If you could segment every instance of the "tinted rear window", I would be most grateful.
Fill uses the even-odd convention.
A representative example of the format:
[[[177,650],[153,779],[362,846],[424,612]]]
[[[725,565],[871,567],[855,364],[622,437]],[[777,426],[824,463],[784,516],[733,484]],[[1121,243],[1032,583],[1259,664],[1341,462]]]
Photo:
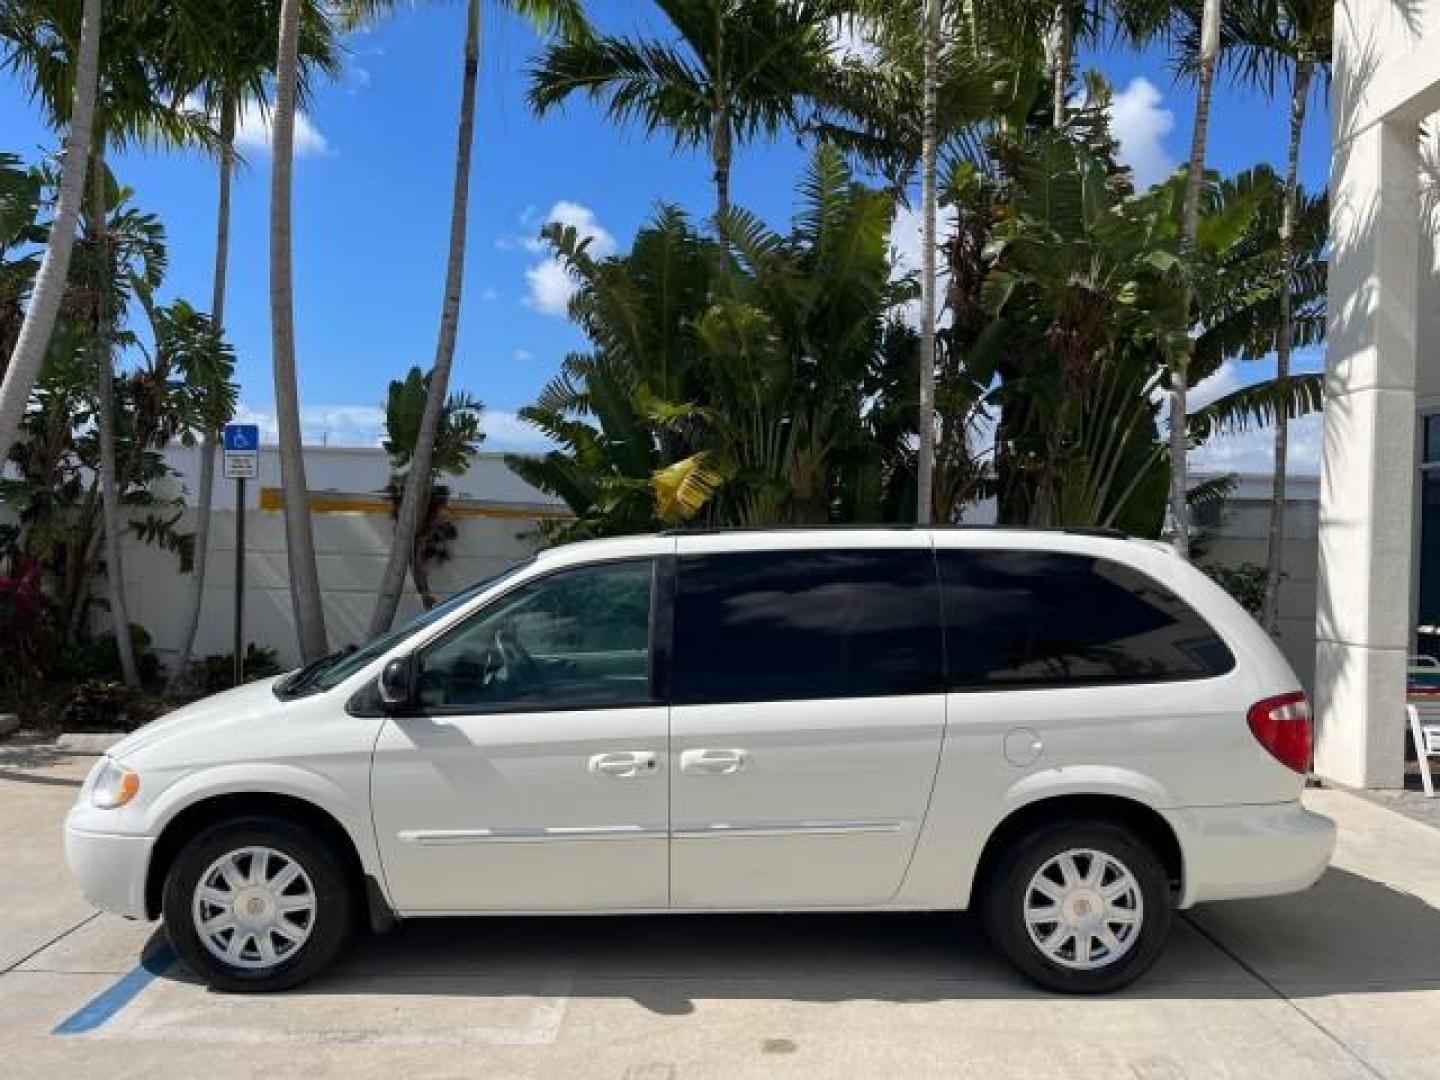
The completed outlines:
[[[938,552],[945,615],[948,682],[951,690],[1117,684],[1199,679],[1222,674],[1234,668],[1234,658],[1222,640],[1198,614],[1162,584],[1120,563],[1081,555],[1038,551],[955,550]]]
[[[682,704],[859,697],[939,692],[942,686],[939,600],[932,553],[928,550],[761,552],[682,557],[678,562],[673,699]]]

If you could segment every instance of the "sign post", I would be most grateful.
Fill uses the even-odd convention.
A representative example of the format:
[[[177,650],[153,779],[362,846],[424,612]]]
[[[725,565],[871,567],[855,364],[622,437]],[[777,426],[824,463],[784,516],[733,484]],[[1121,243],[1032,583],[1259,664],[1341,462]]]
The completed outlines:
[[[234,683],[237,687],[244,682],[244,615],[243,611],[245,542],[246,480],[258,478],[258,457],[259,437],[258,426],[251,424],[226,424],[223,434],[223,476],[236,481],[236,515],[233,649]]]

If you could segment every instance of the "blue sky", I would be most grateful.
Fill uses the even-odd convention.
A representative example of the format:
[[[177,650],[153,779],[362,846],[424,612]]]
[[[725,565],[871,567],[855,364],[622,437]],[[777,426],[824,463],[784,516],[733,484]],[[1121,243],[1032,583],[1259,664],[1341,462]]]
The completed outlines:
[[[307,437],[318,442],[374,443],[387,380],[412,365],[432,363],[448,225],[464,9],[439,3],[403,9],[382,25],[348,39],[345,72],[336,82],[319,86],[299,132],[295,203],[297,343]],[[566,352],[584,343],[563,316],[563,286],[532,242],[544,221],[556,215],[596,234],[596,246],[623,249],[662,199],[704,215],[714,199],[704,154],[674,151],[667,140],[613,127],[582,101],[537,121],[526,106],[524,69],[539,43],[523,23],[488,10],[464,303],[454,382],[487,402],[491,449],[533,447],[535,439],[513,416],[554,372]],[[254,117],[241,136],[248,161],[236,185],[227,329],[238,354],[242,409],[268,427],[273,406],[267,284],[268,158],[262,124]],[[169,232],[171,264],[164,292],[208,307],[213,257],[215,166],[196,153],[149,153],[118,155],[112,164],[141,207],[159,213]],[[1163,54],[1105,50],[1082,56],[1081,66],[1101,69],[1117,89],[1115,124],[1124,155],[1143,179],[1155,179],[1185,157],[1190,134],[1193,90],[1175,81]],[[1282,157],[1287,119],[1285,105],[1224,83],[1218,90],[1210,143],[1210,163],[1225,172]],[[780,226],[788,219],[804,157],[791,138],[740,150],[733,180],[733,198]],[[17,82],[0,75],[0,147],[33,159],[55,144]],[[660,19],[634,0],[595,0],[592,15],[604,29],[661,29]],[[1307,186],[1323,185],[1328,162],[1328,121],[1318,100],[1306,133],[1303,173]],[[1229,468],[1265,468],[1265,434],[1255,432],[1209,452],[1206,460]],[[1317,426],[1306,420],[1297,433],[1292,468],[1313,472]],[[1261,377],[1267,364],[1226,371],[1204,394]]]

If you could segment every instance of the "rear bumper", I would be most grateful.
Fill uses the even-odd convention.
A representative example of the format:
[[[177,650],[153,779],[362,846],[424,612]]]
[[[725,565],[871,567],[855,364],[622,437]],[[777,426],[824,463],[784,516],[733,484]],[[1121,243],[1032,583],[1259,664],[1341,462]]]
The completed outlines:
[[[76,826],[73,812],[65,827],[65,850],[67,862],[81,892],[88,901],[101,909],[135,919],[148,919],[145,898],[147,872],[154,841],[151,837],[89,831]]]
[[[1301,891],[1313,884],[1329,865],[1336,838],[1335,824],[1328,818],[1310,812],[1297,802],[1274,805],[1179,809],[1163,811],[1180,841],[1184,861],[1180,908],[1206,901],[1268,896]]]

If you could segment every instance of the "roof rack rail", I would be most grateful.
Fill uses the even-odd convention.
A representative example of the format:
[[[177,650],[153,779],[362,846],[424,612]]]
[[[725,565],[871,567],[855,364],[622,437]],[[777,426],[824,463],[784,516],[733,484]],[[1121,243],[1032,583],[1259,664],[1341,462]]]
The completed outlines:
[[[850,531],[912,531],[923,528],[945,531],[1005,531],[1067,534],[1112,539],[1134,539],[1129,534],[1113,528],[1068,526],[1018,526],[998,524],[939,524],[927,526],[912,524],[860,524],[824,523],[769,526],[719,526],[677,527],[661,531],[657,535],[665,537],[717,535],[737,533]]]

